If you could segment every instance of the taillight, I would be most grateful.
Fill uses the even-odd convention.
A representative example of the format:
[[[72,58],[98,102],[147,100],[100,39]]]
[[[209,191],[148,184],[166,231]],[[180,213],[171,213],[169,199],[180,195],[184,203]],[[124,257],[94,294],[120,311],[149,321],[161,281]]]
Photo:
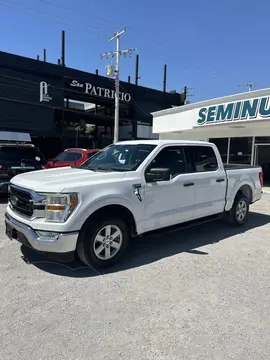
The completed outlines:
[[[0,169],[4,168],[2,167],[4,166],[0,164]]]
[[[261,187],[263,187],[263,172],[260,172],[259,175],[259,179]]]

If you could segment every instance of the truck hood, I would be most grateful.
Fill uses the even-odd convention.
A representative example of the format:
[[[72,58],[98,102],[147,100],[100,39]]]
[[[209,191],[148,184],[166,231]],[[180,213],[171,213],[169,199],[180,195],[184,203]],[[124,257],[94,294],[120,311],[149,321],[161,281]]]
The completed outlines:
[[[68,167],[59,168],[30,172],[18,175],[12,178],[11,183],[12,184],[25,188],[40,192],[61,192],[65,189],[93,184],[110,182],[114,180],[120,180],[125,176],[125,172],[105,172],[100,171],[96,172],[88,170]]]

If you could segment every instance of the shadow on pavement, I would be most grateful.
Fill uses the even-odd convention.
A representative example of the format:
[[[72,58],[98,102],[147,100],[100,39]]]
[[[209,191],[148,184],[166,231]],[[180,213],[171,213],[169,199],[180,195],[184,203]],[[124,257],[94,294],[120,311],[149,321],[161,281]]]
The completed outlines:
[[[0,204],[7,204],[8,202],[8,196],[4,194],[1,194],[0,197]]]
[[[155,262],[161,259],[185,252],[197,255],[208,255],[208,253],[197,249],[205,245],[213,244],[235,235],[243,233],[251,229],[259,227],[269,223],[270,219],[269,215],[252,212],[250,212],[249,218],[246,224],[242,227],[233,227],[224,220],[220,220],[171,233],[153,236],[138,237],[132,240],[126,255],[122,261],[118,264],[105,270],[96,269],[87,267],[78,260],[68,264],[64,264],[49,260],[29,249],[22,246],[21,248],[24,260],[42,270],[55,275],[71,277],[93,277],[125,270],[138,267]]]

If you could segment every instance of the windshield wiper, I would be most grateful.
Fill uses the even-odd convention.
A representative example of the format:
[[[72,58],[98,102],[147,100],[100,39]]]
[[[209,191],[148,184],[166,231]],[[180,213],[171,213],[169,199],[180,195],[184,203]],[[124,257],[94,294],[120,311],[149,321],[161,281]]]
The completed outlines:
[[[121,167],[114,166],[108,167],[103,167],[101,166],[96,169],[100,170],[115,171],[121,171],[119,172],[125,171],[129,171],[131,170],[130,167],[125,167],[121,166]]]
[[[111,171],[114,169],[102,166],[99,166],[94,168],[88,167],[85,169],[96,171],[100,170],[103,171]]]
[[[114,166],[102,166],[92,167],[86,166],[82,164],[83,165],[71,165],[72,168],[84,169],[94,171],[117,171],[121,172],[130,171],[133,169],[131,167],[127,167],[119,166],[120,167]]]
[[[109,167],[103,166],[91,167],[87,167],[81,166],[81,168],[94,171],[121,171],[119,172],[126,171],[130,171],[130,168],[124,167],[126,168],[122,167],[115,167],[113,166]]]
[[[80,169],[87,170],[96,171],[96,168],[88,168],[81,165],[71,165],[70,167],[74,169]]]

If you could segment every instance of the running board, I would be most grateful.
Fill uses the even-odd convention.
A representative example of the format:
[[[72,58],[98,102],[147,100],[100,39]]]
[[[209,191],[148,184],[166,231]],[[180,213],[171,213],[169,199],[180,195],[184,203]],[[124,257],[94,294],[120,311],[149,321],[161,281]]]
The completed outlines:
[[[142,237],[147,236],[147,237],[152,236],[150,237],[162,236],[162,235],[170,233],[175,232],[192,227],[199,225],[200,225],[214,221],[221,219],[224,217],[224,212],[220,214],[211,216],[200,219],[198,219],[187,222],[181,224],[155,230],[147,232],[141,235]]]

